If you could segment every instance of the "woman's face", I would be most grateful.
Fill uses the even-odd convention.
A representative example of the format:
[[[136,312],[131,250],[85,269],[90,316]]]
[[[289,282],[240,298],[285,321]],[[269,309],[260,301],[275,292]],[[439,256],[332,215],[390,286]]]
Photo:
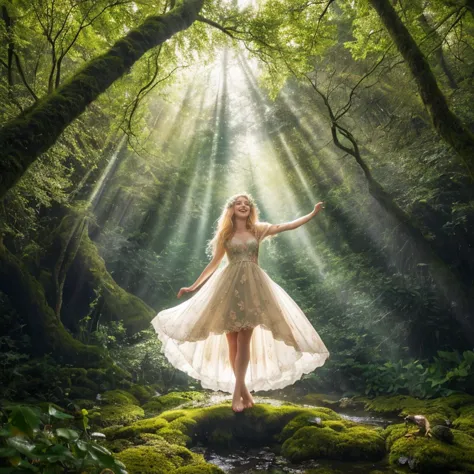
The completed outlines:
[[[250,214],[250,203],[248,199],[244,196],[239,196],[235,202],[233,207],[234,213],[234,215],[238,218],[247,218]]]

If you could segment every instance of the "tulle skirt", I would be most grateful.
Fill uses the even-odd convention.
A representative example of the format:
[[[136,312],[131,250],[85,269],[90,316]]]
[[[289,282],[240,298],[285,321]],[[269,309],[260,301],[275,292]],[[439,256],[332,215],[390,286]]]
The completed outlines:
[[[179,305],[159,312],[152,322],[162,346],[161,350],[173,366],[200,381],[203,388],[233,393],[235,378],[230,362],[226,333],[254,327],[250,344],[250,359],[245,382],[250,391],[280,389],[293,383],[324,364],[329,355],[328,350],[313,326],[293,299],[253,261],[245,260],[231,263],[215,272],[193,296]]]

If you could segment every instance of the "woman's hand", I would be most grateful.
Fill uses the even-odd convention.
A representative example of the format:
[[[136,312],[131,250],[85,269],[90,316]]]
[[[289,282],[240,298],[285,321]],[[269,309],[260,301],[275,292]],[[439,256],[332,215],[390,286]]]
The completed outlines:
[[[322,209],[324,209],[324,202],[319,202],[315,205],[313,213],[315,215]]]
[[[177,295],[178,300],[184,293],[194,292],[193,291],[195,290],[191,287],[184,287],[180,289]]]

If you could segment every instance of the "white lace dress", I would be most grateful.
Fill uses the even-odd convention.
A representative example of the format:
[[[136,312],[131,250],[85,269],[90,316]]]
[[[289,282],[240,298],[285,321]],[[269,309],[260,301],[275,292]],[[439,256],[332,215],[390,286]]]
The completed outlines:
[[[230,364],[228,344],[225,333],[251,327],[255,328],[250,342],[250,360],[245,380],[249,391],[280,389],[295,382],[304,374],[311,372],[324,364],[329,355],[327,348],[310,322],[294,300],[258,266],[259,245],[271,224],[258,223],[256,236],[249,234],[243,239],[235,236],[225,244],[229,264],[215,272],[190,299],[174,307],[159,312],[152,322],[162,344],[162,351],[173,366],[201,381],[202,387],[232,393],[235,385],[235,377]]]

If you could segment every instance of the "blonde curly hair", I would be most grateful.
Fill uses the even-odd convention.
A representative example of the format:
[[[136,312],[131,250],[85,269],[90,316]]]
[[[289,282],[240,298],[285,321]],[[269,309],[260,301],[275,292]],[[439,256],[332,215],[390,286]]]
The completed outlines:
[[[217,225],[213,237],[208,244],[208,253],[214,256],[218,247],[225,245],[224,244],[227,240],[231,238],[234,232],[234,211],[233,206],[239,197],[244,197],[249,200],[250,210],[246,225],[247,229],[255,235],[256,233],[256,229],[255,225],[259,220],[259,211],[255,201],[249,193],[244,192],[233,195],[227,200],[217,221]]]

